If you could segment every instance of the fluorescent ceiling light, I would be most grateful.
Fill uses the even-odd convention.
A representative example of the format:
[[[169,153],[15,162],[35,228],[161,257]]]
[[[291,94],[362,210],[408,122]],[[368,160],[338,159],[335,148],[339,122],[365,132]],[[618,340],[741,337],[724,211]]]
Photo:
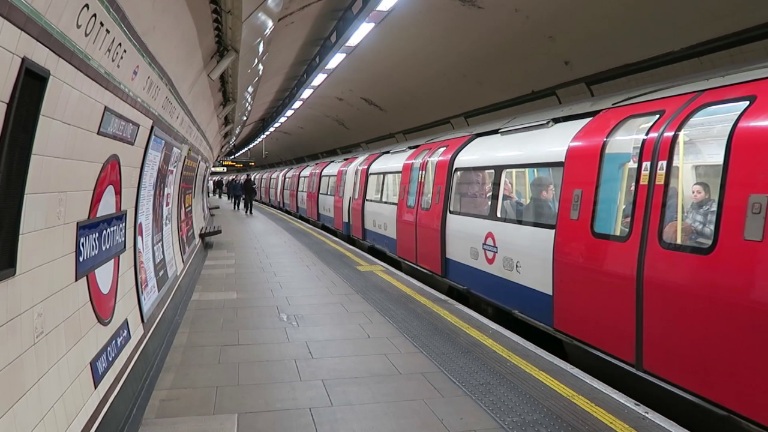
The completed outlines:
[[[388,12],[395,4],[398,0],[382,0],[376,8],[375,10],[378,11]]]
[[[363,22],[360,26],[353,34],[349,40],[345,45],[346,46],[354,47],[361,42],[364,37],[372,30],[376,23],[367,22]]]
[[[322,73],[320,73],[313,81],[311,84],[311,86],[318,86],[327,78],[328,74]]]
[[[300,99],[307,99],[314,91],[314,89],[307,89],[306,88],[300,97]]]
[[[326,67],[328,69],[333,69],[339,65],[344,59],[347,55],[344,53],[338,53],[334,55],[334,56],[330,61]]]
[[[285,116],[288,117],[292,116],[295,112],[295,110],[291,109],[290,109],[286,111]]]
[[[281,117],[279,121],[281,122],[279,123],[283,123],[289,118],[286,116],[282,117]]]
[[[300,101],[297,101],[293,104],[292,109],[296,110],[297,109],[303,104],[303,101],[299,100]]]

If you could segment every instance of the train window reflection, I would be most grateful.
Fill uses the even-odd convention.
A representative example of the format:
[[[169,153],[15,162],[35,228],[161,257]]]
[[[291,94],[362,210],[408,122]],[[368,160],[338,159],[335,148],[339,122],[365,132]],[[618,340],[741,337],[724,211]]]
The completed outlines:
[[[452,194],[450,206],[450,211],[455,213],[471,215],[486,216],[490,213],[491,186],[496,173],[491,169],[465,169],[456,171],[454,175],[452,187]]]
[[[685,251],[707,250],[711,248],[716,238],[718,212],[722,198],[723,184],[723,169],[726,151],[731,133],[740,115],[749,105],[750,101],[739,101],[707,106],[698,110],[685,122],[675,136],[670,155],[672,166],[667,170],[670,174],[666,180],[665,202],[662,218],[662,245]]]
[[[362,166],[358,166],[356,169],[355,173],[354,184],[353,189],[354,187],[354,195],[353,199],[357,200],[359,197],[359,189]]]
[[[378,201],[381,199],[381,195],[383,183],[383,174],[374,174],[369,177],[367,190],[366,195],[366,200],[371,201]]]
[[[596,201],[592,223],[593,232],[596,236],[611,239],[619,239],[626,238],[630,233],[634,211],[634,197],[638,179],[637,173],[638,161],[642,146],[652,125],[658,120],[660,114],[653,114],[632,117],[625,119],[610,133],[603,146],[596,195]]]
[[[429,210],[432,204],[435,172],[438,159],[442,153],[447,147],[441,147],[431,154],[426,163],[425,174],[421,203],[421,210]]]
[[[411,165],[407,196],[406,204],[408,208],[414,208],[416,204],[416,196],[418,189],[418,177],[421,161],[425,155],[428,151],[428,148],[419,153],[413,161]]]
[[[322,176],[320,182],[319,194],[324,195],[328,194],[329,178],[328,176]]]
[[[401,174],[399,173],[387,173],[384,178],[383,190],[382,191],[381,201],[385,203],[395,204],[397,203],[399,191]]]

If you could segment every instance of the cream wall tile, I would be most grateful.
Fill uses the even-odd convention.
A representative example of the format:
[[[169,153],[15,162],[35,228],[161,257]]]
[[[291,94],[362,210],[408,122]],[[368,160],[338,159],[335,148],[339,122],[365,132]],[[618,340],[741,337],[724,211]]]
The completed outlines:
[[[67,224],[37,231],[21,235],[19,241],[19,256],[18,273],[24,273],[44,264],[51,262],[60,257],[69,253],[74,252],[75,224]],[[57,275],[48,275],[52,277],[57,277]]]
[[[10,68],[11,63],[14,56],[11,52],[4,49],[0,48],[0,88],[4,87],[7,80],[14,80],[17,72],[12,72]],[[0,30],[0,35],[2,34],[2,30]]]
[[[81,192],[70,192],[66,193],[67,199],[67,206],[65,212],[65,223],[71,223],[86,219],[88,215],[91,199],[92,199],[93,191],[83,191]]]
[[[16,428],[15,421],[13,415],[6,415],[4,416],[0,415],[0,431],[6,432],[18,432]]]
[[[49,193],[47,194],[41,194],[27,195],[24,200],[22,227],[21,233],[24,234],[43,229],[54,227],[65,223],[66,193]]]
[[[5,49],[12,52],[16,50],[21,33],[19,29],[10,23],[6,22],[0,31],[0,46]]]
[[[8,311],[6,306],[8,301],[9,281],[0,282],[0,327],[6,323],[8,319]]]
[[[12,364],[24,351],[24,347],[22,331],[22,317],[20,316],[13,319],[0,328],[0,336],[2,336],[3,348],[0,352],[0,368],[4,368],[10,364]]]
[[[52,1],[53,0],[32,0],[31,5],[40,13],[44,15],[47,11]],[[57,1],[62,1],[60,0],[54,0]]]
[[[54,406],[54,410],[57,424],[57,430],[60,431],[66,430],[66,429],[69,424],[64,406],[64,402],[61,398]]]
[[[35,41],[33,52],[30,58],[35,62],[42,67],[45,67],[45,65],[48,55],[53,55],[50,50],[49,50],[43,45],[39,42]]]
[[[13,56],[10,63],[9,68],[8,76],[3,85],[0,89],[0,101],[8,103],[17,76],[21,61],[20,57],[16,56]]]
[[[52,72],[57,68],[58,63],[60,60],[60,58],[52,52],[49,52],[44,67],[48,70]],[[55,3],[59,3],[58,1]]]
[[[14,52],[16,56],[23,57],[27,57],[32,58],[37,43],[36,40],[26,33],[22,32],[21,31],[17,46]]]
[[[55,77],[51,77],[48,83],[48,87],[45,94],[42,112],[43,116],[52,118],[56,113],[56,108],[64,85],[61,80]]]
[[[50,432],[58,431],[59,430],[57,426],[55,412],[54,410],[49,408],[49,410],[47,413],[44,418],[44,422],[46,426],[47,431]]]

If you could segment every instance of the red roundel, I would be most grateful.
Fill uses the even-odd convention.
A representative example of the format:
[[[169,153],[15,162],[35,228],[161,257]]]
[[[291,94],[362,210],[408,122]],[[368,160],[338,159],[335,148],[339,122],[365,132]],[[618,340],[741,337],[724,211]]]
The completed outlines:
[[[486,261],[491,266],[495,261],[498,250],[495,237],[492,232],[488,232],[485,236],[482,246],[484,252],[484,256]]]
[[[113,317],[116,305],[120,257],[118,256],[106,263],[87,275],[88,290],[94,312],[99,322],[104,325],[109,324]],[[121,183],[121,166],[119,157],[113,153],[104,163],[98,176],[91,201],[88,218],[92,219],[121,211],[122,192]]]

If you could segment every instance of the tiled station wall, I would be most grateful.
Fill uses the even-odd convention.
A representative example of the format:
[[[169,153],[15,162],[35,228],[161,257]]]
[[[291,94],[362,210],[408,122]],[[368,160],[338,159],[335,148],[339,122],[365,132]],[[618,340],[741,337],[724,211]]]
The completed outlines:
[[[48,49],[28,34],[0,17],[0,122],[3,121],[22,58],[27,57],[51,73],[36,134],[25,193],[16,276],[0,282],[0,432],[83,431],[101,401],[111,396],[108,391],[140,342],[144,331],[136,286],[134,236],[136,197],[145,150],[153,121]],[[127,211],[127,249],[120,257],[120,270],[116,309],[112,321],[106,327],[98,322],[90,301],[86,279],[75,280],[76,224],[87,218],[95,182],[105,160],[112,154],[119,155],[122,167],[122,209]],[[90,362],[117,329],[127,318],[132,338],[97,388],[92,377]],[[105,106],[141,126],[133,146],[97,134]],[[173,247],[180,274],[183,266],[176,226],[177,206],[174,202]],[[196,220],[202,219],[201,190],[195,187]],[[175,190],[181,177],[177,173]]]

